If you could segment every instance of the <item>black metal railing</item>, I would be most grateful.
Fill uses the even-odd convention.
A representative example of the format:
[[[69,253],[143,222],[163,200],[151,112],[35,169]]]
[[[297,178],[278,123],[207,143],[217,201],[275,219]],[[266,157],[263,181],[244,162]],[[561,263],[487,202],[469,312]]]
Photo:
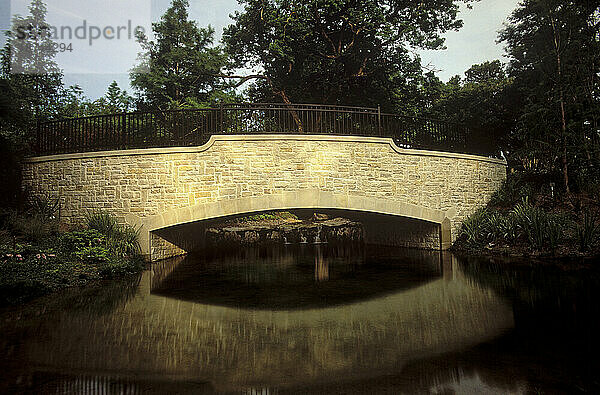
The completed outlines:
[[[490,156],[495,154],[493,147],[480,141],[476,142],[464,126],[448,122],[383,113],[376,108],[350,107],[305,104],[295,105],[261,103],[257,104],[230,104],[215,108],[125,113],[66,119],[38,124],[37,139],[35,150],[37,155],[44,155],[93,151],[182,146],[196,146],[207,142],[211,135],[244,134],[322,134],[391,137],[401,147],[478,154]]]

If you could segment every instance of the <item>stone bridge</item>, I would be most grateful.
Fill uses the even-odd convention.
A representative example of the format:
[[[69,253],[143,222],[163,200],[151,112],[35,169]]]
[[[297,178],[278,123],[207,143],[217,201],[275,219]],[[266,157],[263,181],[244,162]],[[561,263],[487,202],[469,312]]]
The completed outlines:
[[[400,148],[389,138],[317,135],[240,135],[214,136],[203,146],[91,152],[29,158],[24,167],[24,185],[34,195],[59,198],[61,203],[60,221],[67,225],[82,224],[88,211],[102,210],[112,213],[122,222],[140,228],[142,250],[154,260],[180,254],[198,247],[203,236],[202,230],[210,220],[260,211],[306,209],[341,211],[347,216],[359,218],[365,225],[365,238],[372,243],[446,250],[455,239],[462,221],[480,207],[484,206],[506,177],[506,161],[471,155]]]

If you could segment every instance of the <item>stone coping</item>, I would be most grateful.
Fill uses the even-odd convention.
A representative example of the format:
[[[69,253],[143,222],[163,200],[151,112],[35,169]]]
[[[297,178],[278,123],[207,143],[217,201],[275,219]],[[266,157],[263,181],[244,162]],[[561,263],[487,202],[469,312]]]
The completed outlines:
[[[282,141],[304,141],[327,142],[349,142],[372,143],[389,145],[393,151],[403,155],[438,157],[468,160],[497,164],[507,166],[506,160],[486,157],[477,155],[453,153],[449,152],[402,148],[395,144],[392,138],[314,134],[301,135],[297,134],[254,134],[249,135],[212,135],[207,143],[201,146],[185,147],[174,147],[152,148],[121,150],[103,151],[63,154],[26,158],[25,163],[39,163],[55,161],[126,156],[171,154],[182,153],[198,153],[208,150],[218,141]]]

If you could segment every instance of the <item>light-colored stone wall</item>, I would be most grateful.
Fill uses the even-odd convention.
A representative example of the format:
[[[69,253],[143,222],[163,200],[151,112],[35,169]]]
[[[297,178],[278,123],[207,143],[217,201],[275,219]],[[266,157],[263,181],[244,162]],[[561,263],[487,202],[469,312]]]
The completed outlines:
[[[208,143],[200,147],[152,149],[74,154],[32,158],[24,165],[24,184],[32,193],[59,197],[62,203],[61,214],[63,223],[74,225],[83,222],[86,211],[101,209],[111,212],[122,221],[142,227],[142,248],[150,253],[150,231],[179,223],[262,209],[294,208],[295,203],[302,207],[354,209],[411,217],[439,224],[450,224],[441,233],[450,233],[453,240],[462,221],[478,208],[484,205],[506,177],[506,163],[500,160],[468,155],[397,148],[391,139],[316,135],[243,135],[239,136],[213,136]]]

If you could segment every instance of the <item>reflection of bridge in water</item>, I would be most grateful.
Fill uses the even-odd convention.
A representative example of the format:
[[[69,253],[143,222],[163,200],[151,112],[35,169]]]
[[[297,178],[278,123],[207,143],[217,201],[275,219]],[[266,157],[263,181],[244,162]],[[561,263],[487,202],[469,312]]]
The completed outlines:
[[[101,315],[62,315],[53,322],[44,323],[47,334],[27,344],[24,357],[31,366],[43,366],[45,370],[102,374],[212,383],[217,389],[230,390],[308,385],[346,379],[361,380],[398,373],[410,362],[450,352],[457,352],[497,337],[514,325],[512,311],[505,301],[488,289],[484,289],[465,278],[451,255],[432,252],[419,252],[421,258],[414,261],[419,267],[437,268],[437,274],[415,287],[390,292],[352,303],[320,308],[285,310],[257,310],[191,302],[156,294],[152,291],[177,271],[176,265],[154,266],[154,270],[144,273],[138,293],[112,313]],[[325,261],[316,270],[322,272]],[[329,276],[335,277],[333,269]]]

